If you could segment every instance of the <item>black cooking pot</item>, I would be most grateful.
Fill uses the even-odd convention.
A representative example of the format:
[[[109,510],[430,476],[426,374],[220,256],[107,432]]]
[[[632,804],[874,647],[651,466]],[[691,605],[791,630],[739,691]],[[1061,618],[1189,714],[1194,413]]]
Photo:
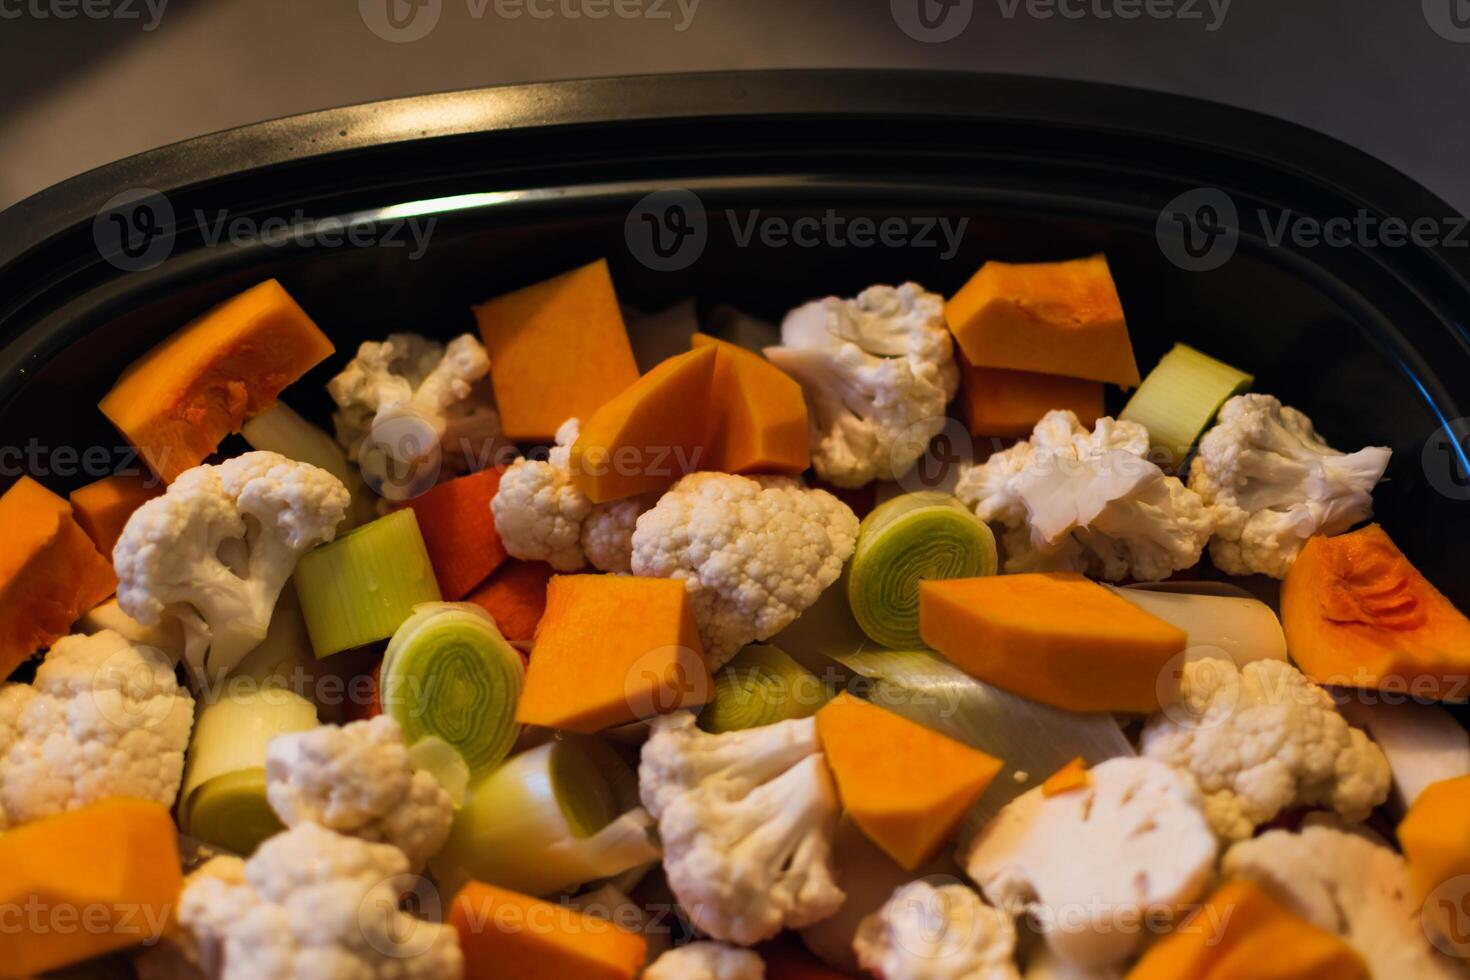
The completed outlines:
[[[471,303],[605,255],[623,301],[649,311],[688,296],[774,318],[806,298],[910,279],[948,295],[990,257],[1025,262],[1107,252],[1123,297],[1141,366],[1181,339],[1257,375],[1257,387],[1305,410],[1335,446],[1390,445],[1395,454],[1376,496],[1379,517],[1413,560],[1462,607],[1469,608],[1470,475],[1462,416],[1470,413],[1470,232],[1447,205],[1404,175],[1332,139],[1264,116],[1184,98],[1087,83],[985,75],[822,71],[623,78],[495,88],[337,109],[228,131],[146,153],[67,181],[0,213],[0,484],[27,468],[61,491],[126,461],[122,441],[93,406],[127,362],[202,310],[265,277],[278,277],[343,350],[396,329],[445,336],[472,329]],[[325,418],[322,384],[340,357],[287,392],[296,408]]]

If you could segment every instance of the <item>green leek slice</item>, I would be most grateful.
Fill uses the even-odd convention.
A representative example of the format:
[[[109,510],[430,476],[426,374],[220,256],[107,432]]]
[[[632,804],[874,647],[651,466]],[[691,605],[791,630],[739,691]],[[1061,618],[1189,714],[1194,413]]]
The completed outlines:
[[[1167,468],[1179,469],[1226,400],[1249,389],[1254,380],[1252,376],[1183,344],[1176,344],[1145,378],[1118,417],[1141,424],[1150,432],[1151,451],[1159,456],[1154,460]]]
[[[766,645],[752,645],[746,647],[729,662],[715,672],[713,697],[700,712],[698,723],[703,730],[716,734],[764,726],[787,720],[807,717],[815,713],[828,699],[828,694],[820,679],[777,647]]]
[[[338,478],[351,493],[354,505],[349,509],[347,528],[371,521],[375,515],[375,496],[368,488],[359,469],[350,462],[344,449],[325,431],[309,422],[284,403],[276,403],[244,423],[240,432],[253,449],[275,452],[295,461],[307,463],[327,471]]]
[[[294,578],[314,652],[318,659],[390,637],[409,618],[417,604],[440,601],[441,595],[413,509],[402,509],[359,527],[306,554],[297,565]]]
[[[847,575],[847,593],[852,612],[865,633],[877,643],[894,648],[922,645],[919,628],[919,583],[924,580],[960,578],[995,574],[997,559],[993,532],[955,497],[943,492],[923,491],[896,497],[875,508],[861,523],[858,541]]]
[[[281,828],[265,797],[265,759],[268,743],[277,735],[307,731],[318,725],[315,705],[284,687],[237,684],[221,690],[219,699],[205,705],[198,715],[191,740],[180,799],[179,816],[181,830],[188,835],[237,854],[249,855],[260,842]]]
[[[552,895],[592,881],[606,879],[655,862],[661,856],[652,836],[652,817],[637,805],[637,776],[613,748],[596,739],[577,736],[547,743],[514,756],[471,788],[464,806],[458,811],[446,845],[430,865],[441,886],[452,892],[470,878],[531,895]]]
[[[526,671],[522,657],[502,636],[490,615],[474,604],[437,602],[419,605],[394,633],[381,665],[380,694],[383,710],[400,723],[409,746],[428,736],[437,736],[459,752],[475,780],[499,765],[510,752],[520,729],[514,718]]]

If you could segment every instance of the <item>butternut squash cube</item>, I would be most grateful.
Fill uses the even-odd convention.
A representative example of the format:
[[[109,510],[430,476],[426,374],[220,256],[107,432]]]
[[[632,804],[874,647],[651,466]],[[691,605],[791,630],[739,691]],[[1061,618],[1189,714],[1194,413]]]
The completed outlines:
[[[667,488],[688,472],[707,469],[705,442],[710,432],[709,395],[713,383],[717,353],[714,347],[701,347],[665,360],[582,422],[580,435],[570,450],[569,465],[574,483],[595,504]]]
[[[1470,884],[1453,890],[1451,895],[1433,896],[1436,889],[1457,877],[1470,876],[1470,775],[1432,783],[1416,799],[1398,827],[1398,838],[1407,862],[1410,880],[1423,907],[1423,913],[1448,940],[1464,953],[1470,953],[1470,938],[1466,934],[1465,909],[1461,901],[1470,891]]]
[[[922,582],[920,586],[920,630],[923,641],[976,678],[1034,701],[1075,712],[1113,711],[1146,713],[1156,710],[1178,690],[1169,662],[1187,647],[1186,632],[1146,612],[1106,588],[1074,573],[1032,573]]]
[[[129,367],[98,406],[139,452],[147,463],[166,483],[206,459],[226,436],[239,431],[244,421],[273,404],[280,392],[334,352],[334,345],[279,283],[272,278],[211,309],[160,343]]]
[[[465,962],[464,980],[565,980],[633,980],[644,967],[647,957],[646,939],[613,923],[564,906],[478,882],[470,882],[455,896],[449,917],[458,934]]]
[[[972,365],[1084,378],[1129,387],[1138,386],[1140,378],[1120,300],[1106,258],[1102,254],[1063,262],[1014,264],[989,261],[946,304],[946,318],[961,350]]]
[[[558,427],[571,416],[585,422],[603,405],[638,379],[639,374],[606,260],[599,261],[496,298],[473,308],[491,363],[491,376],[504,436],[519,441],[551,442]]]
[[[714,686],[705,662],[689,596],[682,582],[671,579],[600,575],[552,576],[546,590],[546,607],[539,624],[516,717],[522,723],[588,734],[707,702]]]
[[[117,474],[93,482],[72,492],[69,497],[77,522],[91,538],[104,556],[110,555],[128,520],[136,509],[149,500],[162,494],[164,489],[159,481],[134,474]]]
[[[1007,438],[1027,437],[1041,417],[1053,409],[1070,410],[1089,428],[1096,419],[1105,414],[1103,382],[1025,371],[973,366],[961,355],[961,404],[971,435]]]
[[[756,353],[697,331],[692,338],[693,347],[713,346],[717,352],[712,390],[709,394],[711,433],[707,438],[707,458],[699,468],[739,474],[754,473],[800,474],[810,466],[808,409],[800,386],[795,380]]]
[[[867,836],[903,867],[911,871],[933,858],[1002,768],[1002,761],[887,710],[843,693],[817,711],[816,719],[823,750],[834,775],[844,807]]]
[[[71,505],[29,477],[22,477],[0,497],[0,594],[0,682],[24,661],[65,634],[82,615],[112,594],[118,584],[111,565],[74,518]]]
[[[31,976],[161,938],[183,886],[176,828],[167,808],[154,802],[115,798],[30,823],[0,835],[0,909],[14,910],[16,917],[0,930],[0,976]]]
[[[1358,953],[1341,939],[1296,916],[1249,880],[1233,880],[1220,887],[1207,901],[1172,932],[1159,939],[1126,975],[1127,980],[1369,980],[1369,971]]]
[[[1042,785],[1042,796],[1046,798],[1087,786],[1091,781],[1084,757],[1078,756],[1069,761],[1045,780]]]
[[[1281,589],[1281,621],[1291,655],[1305,673],[1321,684],[1383,690],[1420,697],[1457,701],[1470,697],[1470,620],[1420,573],[1378,524],[1372,524],[1351,533],[1310,538],[1289,571]]]

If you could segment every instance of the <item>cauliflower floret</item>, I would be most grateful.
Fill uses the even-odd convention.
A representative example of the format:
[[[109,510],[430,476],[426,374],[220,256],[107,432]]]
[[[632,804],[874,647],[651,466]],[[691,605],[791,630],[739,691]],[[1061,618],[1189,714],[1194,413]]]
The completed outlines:
[[[305,732],[277,736],[269,742],[266,758],[267,790],[270,805],[288,828],[311,822],[366,841],[390,843],[404,852],[415,874],[445,845],[455,810],[450,796],[430,772],[413,770],[399,723],[386,715],[341,726],[324,725]]]
[[[689,590],[706,658],[712,669],[720,667],[748,643],[769,638],[794,621],[839,577],[844,563],[855,548],[859,521],[848,507],[826,491],[807,488],[791,477],[745,477],[720,473],[694,473],[683,478],[638,519],[632,542],[632,568],[635,576],[680,578]]]
[[[271,452],[251,452],[217,465],[201,465],[183,472],[163,495],[141,505],[129,519],[113,552],[121,611],[148,627],[176,618],[183,630],[185,663],[195,684],[202,686],[221,679],[265,638],[275,605],[299,558],[315,546],[333,539],[352,501],[345,486],[327,471]]]
[[[802,928],[833,914],[845,898],[835,883],[831,858],[831,843],[839,808],[835,786],[818,743],[815,719],[805,718],[719,736],[700,732],[691,713],[679,712],[653,720],[651,735],[643,748],[639,773],[641,801],[658,821],[668,884],[695,927],[715,939],[749,945],[768,939],[785,928]]]
[[[1391,849],[1360,834],[1332,826],[1310,824],[1296,834],[1277,829],[1229,848],[1221,865],[1225,877],[1253,880],[1285,907],[1325,931],[1339,936],[1361,954],[1374,978],[1441,980],[1464,976],[1459,963],[1432,948],[1404,859]]]
[[[1103,417],[1090,432],[1071,411],[1050,411],[1035,426],[1031,438],[962,471],[955,492],[983,520],[1001,525],[1007,572],[1071,570],[1115,581],[1129,577],[1147,581],[1159,580],[1197,563],[1213,528],[1213,515],[1199,495],[1146,459],[1150,436],[1140,424]]]
[[[789,312],[781,327],[781,346],[764,348],[767,359],[800,382],[810,409],[813,466],[821,478],[839,487],[858,487],[877,479],[892,479],[909,469],[945,425],[945,408],[958,389],[958,375],[941,297],[912,282],[896,287],[880,285],[867,288],[854,299],[830,297],[805,304]]]
[[[764,960],[754,951],[712,942],[694,942],[665,952],[643,974],[643,980],[763,980],[766,974]]]
[[[340,410],[333,415],[337,438],[352,462],[358,463],[370,487],[386,497],[402,498],[421,488],[413,474],[427,461],[441,461],[450,475],[489,466],[499,443],[500,423],[489,379],[490,359],[480,341],[470,334],[460,335],[445,345],[413,333],[390,334],[384,341],[362,343],[355,358],[326,386]],[[440,477],[437,466],[428,466],[428,480]]]
[[[194,699],[178,683],[169,659],[155,648],[133,644],[116,632],[105,630],[89,636],[71,635],[57,641],[38,668],[33,685],[7,684],[0,686],[0,830],[112,797],[124,796],[155,801],[171,808],[178,793],[194,717]]]
[[[595,505],[575,486],[569,467],[570,451],[579,436],[579,420],[571,417],[558,428],[555,441],[545,461],[522,458],[512,463],[504,472],[492,504],[496,528],[508,553],[517,558],[546,561],[559,571],[575,571],[590,563],[601,571],[619,573],[630,572],[631,540],[637,517],[652,504],[656,496],[643,495]]]
[[[1189,776],[1148,758],[1112,758],[1091,769],[1089,786],[1047,797],[1040,786],[1011,801],[979,832],[962,863],[990,902],[1012,915],[1030,914],[1056,956],[1074,965],[1095,969],[1119,964],[1140,950],[1150,936],[1143,922],[1197,900],[1211,884],[1218,843],[1203,814],[1201,797]]]
[[[1016,938],[1014,926],[1008,916],[985,904],[974,891],[960,883],[936,886],[922,880],[898,888],[880,910],[863,919],[853,942],[861,967],[884,980],[1020,980],[1013,961]]]
[[[191,932],[200,949],[213,952],[211,976],[224,980],[286,980],[293,977],[339,980],[457,980],[463,975],[463,958],[454,926],[426,922],[399,910],[399,896],[412,882],[405,856],[391,845],[366,843],[308,822],[267,840],[243,866],[243,881],[228,874],[191,876],[179,902],[179,925]]]
[[[1388,797],[1391,772],[1382,751],[1363,732],[1347,724],[1328,693],[1286,662],[1271,660],[1256,661],[1241,668],[1227,659],[1207,658],[1184,664],[1179,701],[1150,719],[1142,732],[1142,753],[1193,775],[1205,796],[1205,810],[1218,835],[1229,840],[1247,839],[1257,827],[1291,806],[1331,806],[1344,820],[1359,822]]]
[[[1372,491],[1383,475],[1392,453],[1387,447],[1368,447],[1347,455],[1333,449],[1317,434],[1308,416],[1267,394],[1248,394],[1230,398],[1219,411],[1216,424],[1205,434],[1190,468],[1189,486],[1215,510],[1217,526],[1210,544],[1211,559],[1224,572],[1241,575],[1260,573],[1283,579],[1309,537],[1340,533],[1372,515]]]

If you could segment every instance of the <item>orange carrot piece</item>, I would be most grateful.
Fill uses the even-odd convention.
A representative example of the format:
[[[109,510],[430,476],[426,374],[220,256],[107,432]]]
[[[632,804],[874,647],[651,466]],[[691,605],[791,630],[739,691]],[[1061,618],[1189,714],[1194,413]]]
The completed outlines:
[[[502,471],[491,468],[447,481],[405,504],[414,510],[443,598],[447,601],[459,601],[495,571],[509,557],[496,530],[490,504],[498,489]]]
[[[13,672],[22,662],[66,633],[82,614],[108,597],[116,588],[118,582],[111,566],[74,518],[71,505],[29,477],[22,477],[0,497],[0,572],[0,681]]]
[[[144,503],[163,493],[163,486],[155,479],[133,474],[117,474],[93,482],[72,492],[69,496],[76,520],[96,544],[99,551],[105,556],[110,555],[128,520],[134,511]]]
[[[511,559],[465,599],[489,611],[506,640],[528,642],[534,638],[536,628],[545,612],[547,584],[555,573],[548,563],[537,561],[520,561]]]

